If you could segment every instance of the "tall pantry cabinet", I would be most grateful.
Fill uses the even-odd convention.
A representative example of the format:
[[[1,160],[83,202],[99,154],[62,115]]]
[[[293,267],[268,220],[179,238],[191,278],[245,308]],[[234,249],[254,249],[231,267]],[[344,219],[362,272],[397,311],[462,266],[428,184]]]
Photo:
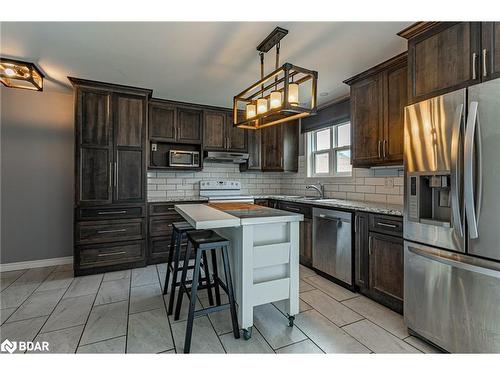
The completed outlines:
[[[146,153],[148,100],[152,94],[151,90],[85,80],[69,77],[74,88],[75,110],[75,190],[74,207],[75,213],[74,236],[74,267],[75,275],[81,275],[144,265],[146,258]]]

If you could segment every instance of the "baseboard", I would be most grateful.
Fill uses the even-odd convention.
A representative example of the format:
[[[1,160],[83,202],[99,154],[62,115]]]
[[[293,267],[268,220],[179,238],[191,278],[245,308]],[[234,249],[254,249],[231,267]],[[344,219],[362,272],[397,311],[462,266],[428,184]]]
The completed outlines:
[[[70,257],[65,257],[45,259],[40,260],[19,262],[12,263],[0,264],[0,271],[3,272],[23,269],[44,267],[51,266],[69,264],[73,264],[73,256],[68,256]]]

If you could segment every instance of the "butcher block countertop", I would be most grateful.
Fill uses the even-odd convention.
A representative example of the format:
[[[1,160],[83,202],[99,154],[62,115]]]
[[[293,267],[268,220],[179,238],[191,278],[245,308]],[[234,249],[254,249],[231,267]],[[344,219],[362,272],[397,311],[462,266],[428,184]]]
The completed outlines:
[[[303,221],[303,215],[247,203],[232,203],[188,204],[174,205],[177,212],[196,229],[208,229],[260,224],[276,222],[282,222]]]

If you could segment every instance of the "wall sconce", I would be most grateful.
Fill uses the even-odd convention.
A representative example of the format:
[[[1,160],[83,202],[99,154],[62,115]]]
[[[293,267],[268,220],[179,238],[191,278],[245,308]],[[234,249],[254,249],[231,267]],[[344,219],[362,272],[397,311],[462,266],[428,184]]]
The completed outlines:
[[[0,58],[0,82],[7,87],[33,90],[38,91],[43,91],[43,80],[44,76],[34,63],[15,60],[12,59]]]

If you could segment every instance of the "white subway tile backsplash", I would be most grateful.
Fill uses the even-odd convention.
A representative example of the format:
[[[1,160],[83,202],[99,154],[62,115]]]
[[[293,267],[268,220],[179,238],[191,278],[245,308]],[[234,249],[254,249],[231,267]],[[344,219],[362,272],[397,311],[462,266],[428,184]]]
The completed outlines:
[[[394,186],[390,188],[385,187],[385,177],[374,177],[373,171],[369,169],[353,169],[353,177],[347,177],[312,179],[306,177],[304,157],[299,158],[299,173],[284,173],[248,172],[240,173],[237,165],[227,164],[205,163],[203,172],[186,172],[148,171],[148,196],[157,198],[196,197],[199,193],[199,180],[213,180],[228,179],[241,181],[242,187],[242,193],[251,195],[266,194],[307,195],[315,196],[316,192],[305,189],[306,185],[313,184],[320,182],[325,184],[325,195],[329,198],[357,200],[401,204],[403,200],[403,177],[386,177],[394,180]]]

